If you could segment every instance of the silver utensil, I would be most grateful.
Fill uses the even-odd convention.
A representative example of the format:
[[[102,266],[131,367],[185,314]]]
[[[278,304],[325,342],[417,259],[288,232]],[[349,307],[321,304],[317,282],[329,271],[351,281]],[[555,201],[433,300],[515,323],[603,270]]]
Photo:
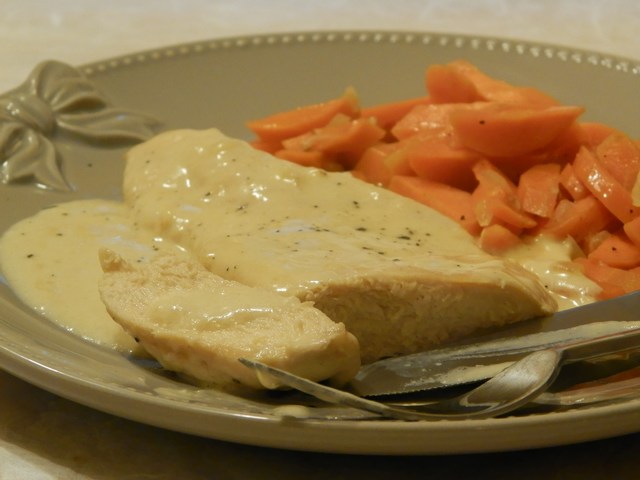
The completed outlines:
[[[253,360],[239,359],[242,364],[255,370],[260,375],[266,375],[280,384],[297,390],[329,403],[353,407],[389,418],[410,421],[424,420],[484,418],[500,415],[516,409],[541,393],[554,379],[560,358],[559,352],[552,350],[542,350],[528,355],[510,366],[478,387],[460,396],[421,406],[419,410],[393,406],[360,397],[350,393],[320,384]]]
[[[348,392],[328,387],[256,361],[245,359],[238,360],[246,366],[253,369],[260,375],[265,375],[280,384],[300,391],[330,403],[349,406],[387,417],[404,420],[485,418],[501,415],[517,409],[533,400],[545,391],[555,379],[562,365],[578,359],[592,358],[637,348],[640,343],[640,327],[630,330],[579,341],[559,347],[532,352],[508,366],[484,383],[470,391],[452,398],[415,405],[387,404],[363,398]]]
[[[411,355],[386,359],[364,366],[350,385],[350,389],[360,396],[376,396],[409,393],[476,382],[492,377],[507,366],[533,351],[558,347],[570,343],[640,327],[640,291],[613,299],[602,301],[560,312],[553,315],[509,326],[451,346]]]

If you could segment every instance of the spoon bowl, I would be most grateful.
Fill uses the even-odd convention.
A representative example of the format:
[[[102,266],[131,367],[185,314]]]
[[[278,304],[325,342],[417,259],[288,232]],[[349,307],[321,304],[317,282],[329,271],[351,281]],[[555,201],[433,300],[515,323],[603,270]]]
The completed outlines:
[[[544,350],[531,353],[508,367],[498,374],[474,389],[459,396],[423,405],[416,409],[393,406],[360,397],[351,393],[323,385],[254,360],[238,359],[241,363],[257,372],[259,376],[266,376],[280,384],[313,396],[326,402],[353,407],[386,417],[410,421],[423,420],[484,418],[496,416],[515,410],[546,390],[556,377],[561,360],[561,352],[554,350]]]

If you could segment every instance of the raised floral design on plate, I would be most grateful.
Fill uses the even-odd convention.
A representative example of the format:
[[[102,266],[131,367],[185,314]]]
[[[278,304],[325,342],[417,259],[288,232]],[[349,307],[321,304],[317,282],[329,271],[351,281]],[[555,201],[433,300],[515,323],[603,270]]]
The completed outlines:
[[[0,96],[0,182],[5,184],[14,183],[32,183],[42,188],[67,191],[73,189],[64,173],[61,159],[51,139],[59,132],[65,132],[85,141],[115,144],[142,141],[152,136],[156,122],[148,116],[112,106],[90,81],[75,68],[57,61],[47,61],[38,65],[23,84],[15,89]]]

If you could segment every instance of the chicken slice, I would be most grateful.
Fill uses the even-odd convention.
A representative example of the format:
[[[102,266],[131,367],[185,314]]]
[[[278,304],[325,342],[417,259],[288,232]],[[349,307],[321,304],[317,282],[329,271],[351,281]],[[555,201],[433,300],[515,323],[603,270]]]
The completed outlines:
[[[273,388],[278,386],[261,378],[237,360],[242,357],[257,360],[315,381],[330,380],[338,384],[344,383],[354,376],[360,365],[358,341],[341,324],[335,323],[309,303],[224,279],[207,271],[198,263],[185,255],[161,254],[145,264],[135,265],[128,262],[111,250],[103,249],[98,253],[104,273],[99,285],[101,297],[110,315],[167,369],[178,372],[206,384],[226,385],[236,382],[255,388]]]

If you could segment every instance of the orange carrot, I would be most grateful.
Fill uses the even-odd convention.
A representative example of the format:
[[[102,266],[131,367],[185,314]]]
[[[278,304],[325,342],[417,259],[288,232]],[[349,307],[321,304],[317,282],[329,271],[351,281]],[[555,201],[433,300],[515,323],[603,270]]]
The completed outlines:
[[[394,137],[399,140],[405,139],[417,134],[430,134],[436,137],[446,137],[452,135],[452,128],[450,117],[452,111],[474,108],[474,104],[460,104],[451,103],[447,104],[437,104],[419,105],[413,108],[391,128],[391,132]]]
[[[640,208],[633,206],[631,194],[624,188],[602,164],[594,154],[584,147],[577,154],[573,164],[576,175],[591,193],[610,211],[621,221],[625,223],[637,217],[640,213]]]
[[[560,183],[573,200],[578,200],[590,195],[590,193],[582,182],[578,178],[575,174],[574,166],[568,162],[563,168],[560,175]]]
[[[595,149],[596,156],[602,164],[611,174],[626,190],[631,191],[640,171],[640,147],[626,135],[621,133],[614,133],[605,138]]]
[[[549,218],[554,211],[558,200],[560,179],[560,165],[549,163],[534,166],[522,174],[518,186],[518,196],[523,211],[529,213],[542,217]]]
[[[456,72],[460,76],[466,77],[469,83],[473,85],[481,100],[487,100],[496,102],[526,105],[533,106],[546,107],[557,105],[557,101],[548,95],[536,89],[528,87],[518,87],[504,81],[498,80],[486,74],[469,62],[462,60],[459,60],[448,63],[445,67]],[[455,84],[463,84],[461,80],[457,80]],[[465,86],[465,91],[470,87]]]
[[[429,66],[426,72],[425,84],[430,97],[434,103],[469,103],[477,101],[485,100],[469,77],[461,70],[450,65],[436,65]]]
[[[358,98],[354,89],[349,87],[341,97],[322,103],[314,104],[283,112],[274,114],[261,119],[254,120],[247,122],[247,126],[261,139],[267,141],[281,141],[288,138],[300,135],[311,130],[325,125],[338,114],[344,114],[350,117],[355,117],[359,112]]]
[[[329,160],[319,151],[308,151],[288,149],[282,149],[275,152],[274,155],[279,158],[293,162],[303,166],[321,168],[325,167]]]
[[[299,136],[287,139],[282,142],[284,148],[290,150],[319,151],[328,156],[332,156],[347,169],[352,169],[364,151],[381,140],[386,133],[369,118],[350,119],[344,116],[340,115],[335,117],[329,124],[305,133]]]
[[[599,297],[600,299],[610,298],[635,291],[640,289],[640,266],[627,270],[609,266],[597,260],[582,258],[575,260],[582,268],[585,275],[604,289]]]
[[[581,143],[588,147],[593,148],[597,147],[603,140],[612,134],[617,133],[617,130],[605,124],[597,122],[583,122],[579,124],[581,132],[582,139]]]
[[[479,239],[481,248],[491,254],[499,254],[518,245],[521,241],[520,237],[504,226],[497,224],[493,224],[482,229]]]
[[[629,269],[640,265],[640,248],[635,245],[622,233],[613,233],[601,242],[599,246],[592,251],[588,256],[589,259],[600,261],[612,267],[625,269]]]
[[[253,148],[272,154],[282,149],[282,143],[279,141],[267,141],[259,139],[253,139],[250,143]]]
[[[380,143],[372,146],[366,150],[358,161],[353,170],[362,176],[362,178],[371,183],[384,186],[387,186],[391,178],[395,175],[412,175],[413,173],[408,163],[406,154],[401,143],[396,142],[394,143]]]
[[[361,109],[360,116],[363,118],[371,117],[376,119],[378,125],[386,130],[388,130],[411,110],[418,105],[426,105],[432,103],[430,98],[425,96],[415,98],[371,106]]]
[[[391,178],[389,185],[390,190],[418,201],[436,210],[457,222],[473,235],[478,235],[480,231],[480,227],[476,221],[473,212],[471,197],[469,193],[444,184],[427,180],[412,176],[407,176],[397,175]]]
[[[569,236],[573,237],[577,242],[583,241],[587,236],[601,231],[605,229],[616,220],[613,216],[594,196],[590,195],[582,199],[574,201],[566,200],[561,200],[558,204],[554,213],[548,222],[542,227],[541,233],[552,235],[558,238],[565,238]]]
[[[463,148],[455,148],[445,139],[429,136],[422,138],[419,134],[405,141],[408,163],[415,174],[422,178],[443,183],[469,191],[473,189],[477,182],[471,168],[483,158],[475,153]]]
[[[640,247],[640,215],[634,219],[624,224],[623,228],[625,233],[632,243],[633,242],[636,246]]]
[[[533,108],[516,105],[489,103],[477,108],[463,110],[459,109],[450,113],[450,121],[454,132],[462,145],[480,153],[492,157],[509,157],[525,155],[545,147],[567,130],[583,111],[580,107],[565,107]]]

